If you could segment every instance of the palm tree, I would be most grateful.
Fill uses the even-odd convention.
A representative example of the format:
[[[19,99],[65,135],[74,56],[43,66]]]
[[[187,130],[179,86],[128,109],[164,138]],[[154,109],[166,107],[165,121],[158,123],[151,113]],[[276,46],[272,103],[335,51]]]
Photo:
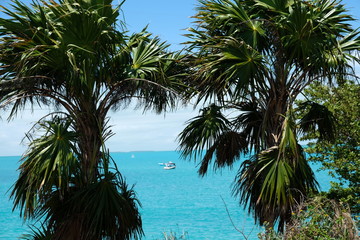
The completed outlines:
[[[340,1],[328,0],[200,0],[194,28],[189,29],[189,43],[195,56],[192,60],[192,96],[197,96],[197,103],[211,103],[204,108],[199,116],[191,119],[186,127],[179,136],[180,148],[185,158],[193,157],[201,161],[199,171],[200,175],[205,175],[212,161],[215,169],[234,165],[244,154],[251,153],[252,157],[242,163],[233,186],[233,192],[255,217],[255,221],[261,224],[269,223],[270,228],[278,221],[278,229],[282,231],[291,217],[291,209],[312,191],[316,191],[317,184],[312,171],[305,159],[302,148],[297,141],[297,125],[294,112],[294,101],[311,82],[320,81],[331,84],[352,73],[351,60],[360,61],[353,54],[359,47],[359,33],[351,27],[352,16],[348,15]],[[330,129],[319,121],[311,121],[309,117],[302,125],[305,129],[322,128],[323,136],[332,136]],[[321,118],[321,111],[315,116],[313,111],[309,116]]]
[[[137,100],[137,106],[159,113],[176,106],[177,90],[181,88],[177,75],[182,71],[179,63],[180,55],[170,52],[167,44],[152,36],[145,29],[139,33],[128,35],[124,28],[124,23],[118,21],[121,4],[113,8],[111,0],[64,0],[44,2],[34,2],[29,6],[14,0],[10,8],[2,8],[7,17],[0,19],[1,50],[0,61],[0,99],[1,108],[10,108],[10,117],[14,117],[17,112],[30,105],[52,105],[55,111],[46,118],[39,121],[37,127],[45,130],[43,135],[31,138],[29,149],[23,157],[23,162],[20,167],[20,175],[12,191],[14,207],[20,207],[22,215],[26,218],[45,219],[45,230],[53,235],[53,239],[127,239],[143,235],[137,200],[133,190],[128,187],[118,171],[111,168],[111,160],[104,143],[113,134],[107,124],[109,111],[129,106],[133,100]]]

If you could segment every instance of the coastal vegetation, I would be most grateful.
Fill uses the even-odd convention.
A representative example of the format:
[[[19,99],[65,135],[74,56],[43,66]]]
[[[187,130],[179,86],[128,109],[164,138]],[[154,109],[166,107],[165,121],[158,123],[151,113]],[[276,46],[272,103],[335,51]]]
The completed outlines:
[[[360,215],[360,120],[360,84],[348,81],[336,86],[331,87],[317,83],[312,84],[311,87],[305,90],[305,94],[306,100],[299,101],[299,106],[309,101],[324,105],[330,112],[335,124],[334,141],[318,140],[320,133],[314,128],[302,137],[302,139],[309,142],[306,150],[309,154],[309,161],[313,161],[321,164],[323,170],[326,170],[336,181],[332,182],[332,187],[326,195],[328,198],[333,199],[348,205],[351,211],[355,215]]]
[[[359,213],[359,86],[345,79],[355,78],[353,62],[360,62],[355,54],[360,48],[360,33],[352,27],[353,20],[340,0],[199,0],[194,26],[189,31],[187,56],[170,51],[168,45],[145,30],[139,33],[129,34],[120,18],[122,2],[116,6],[112,0],[66,0],[34,2],[30,5],[14,0],[10,8],[2,8],[7,18],[0,18],[0,106],[12,119],[24,108],[50,107],[51,112],[39,120],[27,134],[28,148],[22,157],[18,177],[11,192],[14,208],[19,208],[22,217],[40,222],[41,226],[32,228],[33,234],[25,235],[24,239],[66,239],[70,240],[137,239],[144,235],[139,211],[140,203],[133,187],[128,185],[112,159],[105,143],[113,134],[109,125],[109,112],[129,107],[133,102],[139,108],[160,113],[175,108],[180,101],[180,95],[196,100],[196,107],[202,106],[199,116],[189,120],[178,138],[182,156],[200,162],[199,174],[204,177],[211,166],[215,169],[232,168],[243,159],[233,185],[233,194],[255,219],[256,223],[266,226],[265,239],[287,238],[294,239],[322,235],[329,238],[345,239],[354,237],[355,227],[348,212]],[[318,185],[305,153],[311,153],[310,160],[320,162],[339,180],[327,194],[318,195]],[[187,232],[178,236],[171,232],[163,234],[165,239],[187,239]],[[299,143],[299,139],[312,141],[306,149]],[[249,160],[241,158],[248,154],[252,155]]]
[[[137,107],[160,113],[177,105],[176,94],[180,87],[175,76],[181,64],[175,64],[181,56],[170,52],[166,43],[148,33],[145,28],[141,33],[127,34],[123,21],[119,21],[121,4],[116,6],[112,0],[79,0],[35,1],[30,5],[14,0],[9,8],[2,8],[6,18],[0,18],[0,103],[1,109],[9,112],[9,119],[16,117],[17,113],[25,108],[49,106],[52,111],[37,122],[27,136],[29,144],[28,149],[22,157],[19,176],[11,192],[14,208],[19,208],[25,220],[30,219],[41,222],[42,227],[33,229],[38,236],[44,235],[49,239],[83,240],[140,238],[143,234],[141,217],[139,211],[140,204],[132,187],[128,187],[125,180],[113,163],[105,143],[113,134],[108,123],[108,114],[110,110],[118,110],[126,107],[135,100]]]
[[[341,240],[356,240],[360,239],[358,228],[355,221],[350,214],[349,208],[338,202],[321,196],[317,196],[310,199],[298,206],[292,213],[293,216],[291,222],[286,227],[286,231],[283,233],[279,233],[271,229],[264,233],[258,235],[259,239],[266,240],[280,240],[285,239],[294,240],[298,239],[303,240],[315,239],[330,240],[334,239]]]
[[[314,174],[305,158],[304,148],[299,144],[299,135],[318,129],[317,139],[331,141],[334,137],[334,125],[317,119],[331,120],[327,107],[310,101],[305,104],[319,107],[322,111],[312,111],[304,106],[303,118],[297,121],[295,110],[295,100],[303,94],[305,88],[315,81],[328,85],[337,84],[352,76],[354,72],[353,62],[360,62],[355,53],[359,50],[359,32],[352,27],[353,18],[349,15],[341,1],[325,0],[304,1],[298,0],[200,0],[194,24],[188,35],[193,57],[190,61],[192,65],[192,96],[196,96],[198,105],[205,104],[198,117],[189,120],[186,127],[179,136],[180,148],[185,158],[195,159],[200,162],[199,175],[204,176],[211,165],[216,169],[233,166],[248,153],[254,154],[250,159],[243,159],[233,186],[233,193],[255,218],[256,222],[270,229],[276,226],[280,232],[285,229],[285,225],[291,222],[292,210],[308,198],[309,194],[318,192],[318,187]]]

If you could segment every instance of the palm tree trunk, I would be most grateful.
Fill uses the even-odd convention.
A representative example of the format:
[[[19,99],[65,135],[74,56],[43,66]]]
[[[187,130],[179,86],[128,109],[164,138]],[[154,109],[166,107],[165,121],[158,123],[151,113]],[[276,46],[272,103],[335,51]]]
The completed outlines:
[[[266,135],[265,146],[267,148],[278,145],[281,137],[283,120],[288,108],[289,104],[289,97],[286,89],[282,89],[281,87],[277,87],[277,88],[269,92],[274,93],[270,95],[268,103],[266,112],[267,116],[264,119],[264,123]]]
[[[78,116],[76,125],[79,136],[79,148],[81,156],[79,156],[79,160],[81,163],[81,168],[83,172],[83,185],[91,182],[96,178],[97,167],[100,160],[101,154],[101,147],[103,143],[102,134],[102,129],[104,121],[101,116],[96,116],[96,111],[88,112],[82,112]]]

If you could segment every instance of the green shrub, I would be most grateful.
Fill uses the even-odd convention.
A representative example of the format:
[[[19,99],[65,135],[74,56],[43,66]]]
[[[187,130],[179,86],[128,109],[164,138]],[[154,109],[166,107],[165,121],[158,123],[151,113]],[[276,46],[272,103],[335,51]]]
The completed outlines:
[[[298,206],[299,207],[292,212],[292,220],[287,224],[285,232],[282,234],[276,233],[272,228],[267,228],[266,232],[259,234],[259,239],[266,240],[284,239],[295,240],[311,240],[315,239],[320,240],[356,240],[360,239],[359,235],[359,231],[356,224],[358,220],[357,216],[352,216],[348,208],[341,204],[333,200],[328,199],[322,196],[318,196],[305,203]]]

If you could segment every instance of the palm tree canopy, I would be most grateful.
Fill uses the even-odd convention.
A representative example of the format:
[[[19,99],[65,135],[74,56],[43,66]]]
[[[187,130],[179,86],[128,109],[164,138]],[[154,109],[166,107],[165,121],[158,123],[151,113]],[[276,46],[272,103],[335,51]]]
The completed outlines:
[[[269,1],[261,0],[221,0],[217,1],[203,0],[198,8],[198,12],[195,18],[196,28],[190,28],[189,42],[197,55],[195,81],[200,92],[200,98],[214,96],[218,100],[223,100],[225,96],[235,97],[251,94],[255,91],[267,92],[274,85],[284,84],[290,91],[288,95],[296,97],[303,86],[314,80],[332,80],[352,69],[350,64],[352,60],[358,61],[351,52],[359,48],[358,32],[352,28],[351,23],[353,19],[346,11],[343,5],[333,0],[315,0],[310,2],[297,0],[286,1],[280,0]]]
[[[145,30],[141,33],[127,36],[121,25],[117,26],[120,6],[112,9],[111,0],[103,1],[68,0],[57,3],[40,4],[34,3],[31,7],[19,4],[15,11],[4,9],[9,19],[1,19],[1,25],[0,34],[2,38],[1,55],[2,97],[8,101],[16,99],[17,106],[31,100],[42,101],[55,101],[71,113],[84,107],[80,104],[86,104],[91,101],[105,109],[113,106],[123,100],[132,97],[140,97],[148,108],[153,107],[159,111],[168,106],[173,106],[172,93],[167,90],[168,96],[160,99],[160,94],[156,94],[159,83],[172,89],[176,84],[170,74],[175,55],[170,53],[167,49],[168,45],[156,37],[152,38]],[[22,95],[27,97],[18,99]],[[143,81],[133,81],[142,79]],[[148,93],[142,96],[144,92]]]

